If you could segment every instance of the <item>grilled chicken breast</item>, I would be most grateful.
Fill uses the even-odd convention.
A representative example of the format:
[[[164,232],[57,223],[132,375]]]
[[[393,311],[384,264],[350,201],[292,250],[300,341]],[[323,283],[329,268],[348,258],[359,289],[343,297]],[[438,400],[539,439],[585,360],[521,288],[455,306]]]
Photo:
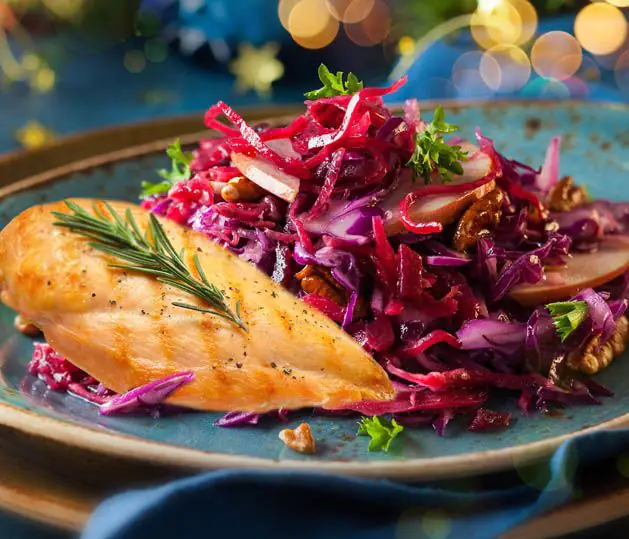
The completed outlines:
[[[192,370],[196,380],[173,393],[167,402],[202,410],[262,412],[279,408],[338,407],[353,401],[391,399],[395,391],[383,369],[350,337],[324,315],[312,309],[255,268],[201,234],[166,220],[160,222],[177,250],[185,249],[187,267],[193,268],[193,254],[197,254],[209,280],[223,290],[231,307],[240,299],[242,317],[248,327],[248,333],[223,318],[173,306],[174,300],[202,306],[196,298],[143,274],[109,267],[115,260],[91,248],[84,237],[54,225],[51,211],[69,212],[64,203],[60,202],[33,207],[19,215],[0,234],[0,288],[2,301],[40,328],[51,345],[61,354],[116,392],[123,392],[178,371]],[[121,214],[129,207],[141,228],[146,231],[149,214],[138,206],[116,202],[111,204]],[[73,200],[91,212],[94,200]]]

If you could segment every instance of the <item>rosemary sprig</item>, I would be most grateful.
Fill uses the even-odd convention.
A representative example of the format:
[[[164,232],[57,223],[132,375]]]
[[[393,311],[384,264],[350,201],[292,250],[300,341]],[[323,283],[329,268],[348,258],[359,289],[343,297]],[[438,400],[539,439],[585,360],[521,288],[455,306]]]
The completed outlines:
[[[127,208],[123,219],[108,202],[104,202],[112,218],[109,218],[94,204],[94,216],[75,203],[65,200],[65,203],[72,213],[51,212],[57,220],[52,224],[63,227],[90,239],[89,245],[99,251],[126,262],[126,264],[110,264],[111,267],[140,272],[155,276],[159,281],[197,297],[212,308],[205,308],[181,302],[172,302],[174,306],[210,314],[227,319],[247,332],[247,328],[240,315],[240,302],[236,301],[235,312],[227,305],[225,296],[215,285],[209,282],[196,253],[193,259],[195,267],[200,279],[195,278],[184,262],[184,251],[177,253],[157,218],[151,213],[148,231],[143,236],[131,211]]]

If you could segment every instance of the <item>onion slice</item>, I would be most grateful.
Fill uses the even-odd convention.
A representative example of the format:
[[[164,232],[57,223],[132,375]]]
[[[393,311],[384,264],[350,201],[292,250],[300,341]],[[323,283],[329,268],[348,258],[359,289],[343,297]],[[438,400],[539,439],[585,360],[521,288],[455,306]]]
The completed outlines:
[[[543,303],[568,299],[585,288],[596,288],[621,275],[629,269],[629,236],[610,236],[595,253],[577,253],[566,259],[566,266],[560,272],[550,272],[546,269],[546,278],[534,284],[522,284],[513,288],[508,295],[522,305],[536,305]]]
[[[248,179],[263,189],[289,202],[293,202],[299,191],[300,183],[300,179],[281,170],[277,166],[270,162],[257,157],[251,157],[233,152],[231,155],[232,164]]]

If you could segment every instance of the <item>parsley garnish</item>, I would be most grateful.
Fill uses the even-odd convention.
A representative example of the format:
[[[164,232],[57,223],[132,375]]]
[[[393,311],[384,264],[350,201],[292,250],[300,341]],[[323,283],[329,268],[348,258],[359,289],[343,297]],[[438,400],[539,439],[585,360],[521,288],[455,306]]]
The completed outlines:
[[[371,439],[368,448],[369,451],[381,451],[388,452],[391,442],[403,431],[404,427],[398,424],[394,419],[389,423],[377,416],[370,418],[364,417],[359,424],[357,435],[368,435]]]
[[[417,134],[415,138],[415,149],[407,165],[413,169],[415,179],[421,175],[426,183],[430,183],[432,171],[437,170],[444,182],[452,181],[452,174],[463,175],[463,169],[460,161],[467,161],[467,152],[461,150],[461,145],[448,145],[443,139],[443,135],[453,133],[459,130],[459,127],[445,122],[445,115],[442,107],[438,106],[435,110],[432,122],[428,124],[423,132]]]
[[[142,189],[140,197],[145,198],[149,196],[166,193],[176,183],[190,179],[192,173],[190,168],[190,164],[192,160],[192,153],[182,151],[180,140],[177,139],[167,148],[166,153],[171,160],[171,170],[162,169],[157,172],[164,180],[158,183],[142,182]]]
[[[325,65],[321,64],[318,69],[318,76],[324,87],[319,89],[307,92],[303,95],[309,100],[313,100],[325,97],[332,97],[342,95],[350,95],[355,93],[363,88],[363,82],[359,80],[351,71],[347,76],[347,80],[343,81],[344,72],[331,73]]]
[[[564,302],[557,302],[548,304],[544,307],[550,312],[557,333],[563,343],[572,333],[586,318],[588,314],[588,304],[584,301],[568,301]]]

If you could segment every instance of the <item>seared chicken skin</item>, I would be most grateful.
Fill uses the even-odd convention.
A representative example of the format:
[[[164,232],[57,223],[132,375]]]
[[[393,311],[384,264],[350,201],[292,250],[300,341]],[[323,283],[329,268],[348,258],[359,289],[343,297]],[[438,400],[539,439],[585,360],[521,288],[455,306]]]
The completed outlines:
[[[52,211],[69,212],[64,203],[60,202],[31,208],[18,216],[0,233],[0,299],[42,330],[49,343],[61,354],[114,391],[121,393],[176,372],[192,370],[196,380],[174,392],[167,402],[201,410],[262,412],[280,408],[337,407],[354,401],[391,399],[395,393],[385,371],[350,337],[324,315],[312,309],[256,269],[201,234],[164,219],[160,222],[177,251],[185,249],[186,264],[194,272],[193,257],[196,253],[209,280],[223,291],[231,308],[240,299],[241,315],[248,328],[248,333],[223,318],[173,306],[174,300],[201,306],[200,300],[143,274],[111,268],[108,263],[121,262],[92,249],[84,237],[53,224]],[[148,213],[137,206],[118,202],[111,204],[121,215],[129,207],[143,232],[148,227]],[[73,200],[91,213],[93,200]],[[101,202],[102,213],[109,214]]]

